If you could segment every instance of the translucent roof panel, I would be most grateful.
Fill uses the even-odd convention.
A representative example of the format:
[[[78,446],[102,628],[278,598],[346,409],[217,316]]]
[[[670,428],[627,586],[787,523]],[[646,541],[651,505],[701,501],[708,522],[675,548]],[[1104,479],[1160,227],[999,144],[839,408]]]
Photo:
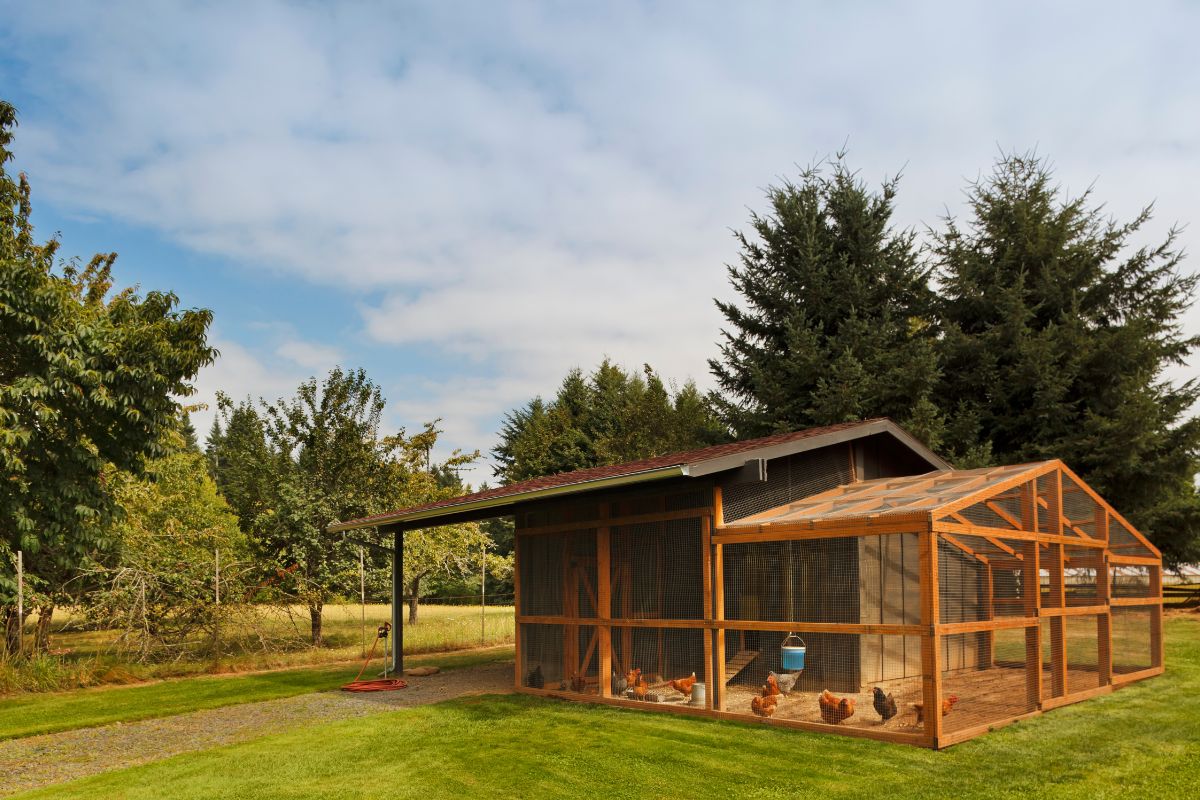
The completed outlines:
[[[734,527],[893,515],[929,512],[963,499],[974,496],[1002,483],[1043,468],[1048,462],[967,470],[936,471],[915,476],[870,480],[846,485],[730,523],[726,527]]]

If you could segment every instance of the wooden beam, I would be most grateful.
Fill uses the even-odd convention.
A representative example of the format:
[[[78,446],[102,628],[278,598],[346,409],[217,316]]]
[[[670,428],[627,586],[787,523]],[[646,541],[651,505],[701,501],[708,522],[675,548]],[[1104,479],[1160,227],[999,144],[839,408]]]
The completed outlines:
[[[987,500],[984,505],[998,516],[1013,526],[1014,529],[1022,529],[1021,522],[1007,512],[1004,508],[992,500]]]
[[[915,533],[927,527],[929,519],[927,512],[918,514],[892,515],[875,518],[861,518],[857,520],[828,520],[811,523],[785,523],[763,524],[751,526],[731,525],[717,530],[713,535],[713,541],[729,544],[742,542],[746,543],[757,542],[820,539],[906,533]]]
[[[724,628],[719,628],[715,631],[714,652],[714,663],[715,677],[708,689],[714,709],[725,710],[726,660],[726,636]],[[724,591],[723,544],[712,544],[714,575],[713,607],[711,612],[715,621],[723,621],[725,609]]]
[[[1163,611],[1162,570],[1161,566],[1150,566],[1150,593],[1156,596],[1158,603],[1150,609],[1150,633],[1151,667],[1162,669],[1164,662],[1163,619]]]
[[[711,538],[712,518],[707,516],[701,519],[702,590],[704,612],[706,616],[713,614],[714,585],[713,580]],[[707,687],[711,686],[714,671],[713,664],[713,629],[706,627],[703,632],[704,676],[703,681]],[[713,709],[712,693],[706,690],[705,697],[705,708]]]
[[[521,538],[520,531],[515,531],[514,536],[513,559],[514,613],[518,620],[522,610],[521,593],[521,581],[520,560]],[[523,685],[524,679],[522,649],[521,625],[517,620],[514,625],[514,649],[515,653],[514,666],[514,687],[519,690]]]
[[[1113,681],[1114,686],[1119,686],[1163,674],[1164,670],[1163,666],[1157,666],[1134,672],[1118,674],[1114,674]]]
[[[604,524],[596,531],[597,571],[597,617],[602,621],[611,619],[611,595],[612,581],[611,558],[611,528]],[[602,697],[610,697],[612,690],[612,674],[611,627],[601,624],[598,629],[599,643],[599,679],[600,693]],[[600,508],[601,522],[608,516],[608,503],[602,503]]]
[[[1040,708],[1042,690],[1041,622],[1026,628],[1026,686],[1027,704],[1030,709]],[[1024,545],[1024,563],[1022,571],[1022,582],[1026,617],[1037,617],[1040,607],[1040,548],[1035,540]],[[1033,507],[1034,519],[1036,523],[1036,505],[1030,501],[1029,505]]]
[[[922,688],[924,708],[929,711],[924,718],[924,734],[930,745],[936,748],[942,733],[942,715],[937,713],[941,706],[942,674],[941,639],[937,627],[940,623],[938,548],[934,532],[928,528],[919,535],[919,568],[921,625],[927,630],[921,638],[922,672]]]
[[[1161,566],[1161,559],[1153,557],[1129,556],[1113,553],[1108,554],[1109,563],[1115,565],[1138,565],[1154,567]]]
[[[939,536],[946,541],[987,566],[989,559],[985,556],[980,555],[959,540],[951,534],[946,533]]]
[[[1078,538],[1073,536],[1058,536],[1053,534],[1035,533],[1024,531],[1012,531],[983,526],[962,524],[939,519],[933,523],[935,530],[941,533],[950,533],[984,537],[1002,537],[1011,541],[1037,541],[1046,545],[1059,543],[1066,544],[1076,547],[1085,547],[1099,550],[1107,547],[1103,542]]]
[[[718,529],[722,528],[725,524],[723,505],[723,491],[721,486],[718,484],[713,487],[713,511],[714,527]]]

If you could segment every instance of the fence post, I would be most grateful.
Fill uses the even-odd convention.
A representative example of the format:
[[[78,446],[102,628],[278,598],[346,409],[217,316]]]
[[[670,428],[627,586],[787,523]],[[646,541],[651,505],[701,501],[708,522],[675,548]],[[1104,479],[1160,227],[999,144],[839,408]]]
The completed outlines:
[[[365,610],[365,579],[364,548],[360,546],[359,551],[360,583],[360,601],[361,619],[362,657],[366,658],[366,633]]]
[[[479,646],[487,645],[487,542],[483,542],[479,549]]]
[[[220,565],[219,548],[215,548],[215,574],[214,578],[215,594],[215,603],[219,606],[221,601],[220,598]]]

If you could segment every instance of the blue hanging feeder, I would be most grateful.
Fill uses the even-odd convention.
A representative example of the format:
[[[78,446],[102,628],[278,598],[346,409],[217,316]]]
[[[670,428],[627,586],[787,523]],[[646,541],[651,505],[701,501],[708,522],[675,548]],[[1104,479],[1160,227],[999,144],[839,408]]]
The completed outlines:
[[[790,673],[805,670],[806,644],[796,633],[789,633],[782,643],[781,654],[782,668]]]

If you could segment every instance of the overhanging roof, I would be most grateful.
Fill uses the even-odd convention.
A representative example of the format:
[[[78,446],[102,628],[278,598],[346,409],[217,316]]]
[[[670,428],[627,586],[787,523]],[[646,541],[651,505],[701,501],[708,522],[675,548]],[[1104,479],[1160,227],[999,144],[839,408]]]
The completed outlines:
[[[334,532],[386,525],[417,527],[417,522],[436,526],[441,518],[477,512],[479,518],[503,515],[505,508],[528,501],[680,477],[701,477],[740,468],[749,460],[777,458],[882,433],[890,434],[935,469],[948,470],[950,466],[897,424],[886,418],[881,418],[778,434],[646,459],[541,477],[423,505],[358,519],[331,524],[327,530]]]

